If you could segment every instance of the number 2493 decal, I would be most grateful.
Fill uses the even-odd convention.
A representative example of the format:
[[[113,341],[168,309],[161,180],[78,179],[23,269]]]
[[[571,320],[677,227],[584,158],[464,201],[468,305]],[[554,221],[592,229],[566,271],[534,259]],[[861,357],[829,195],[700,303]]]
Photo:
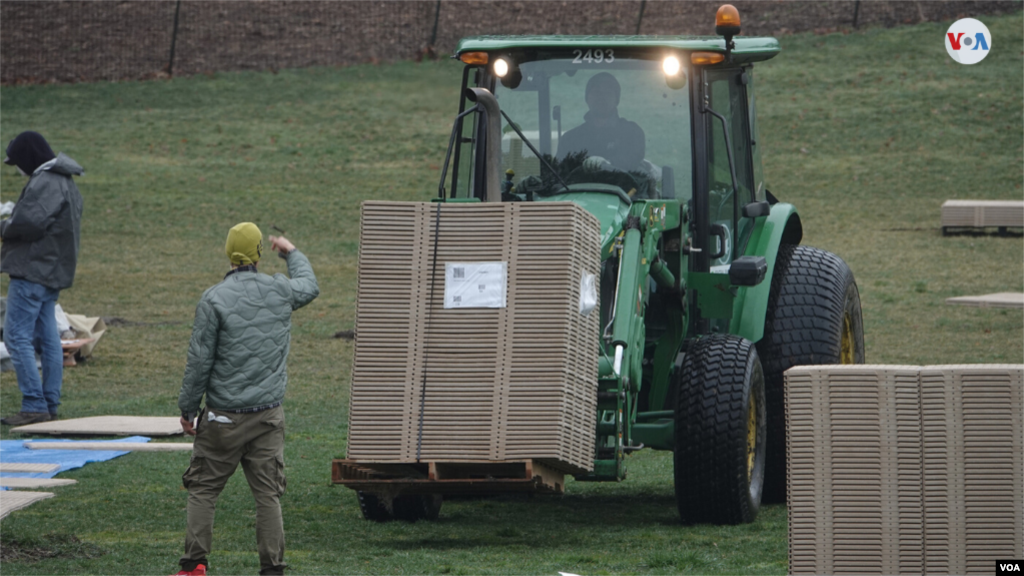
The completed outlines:
[[[572,63],[577,64],[585,63],[590,64],[605,62],[610,63],[615,61],[614,53],[613,49],[593,49],[584,51],[580,49],[573,50],[574,58]]]

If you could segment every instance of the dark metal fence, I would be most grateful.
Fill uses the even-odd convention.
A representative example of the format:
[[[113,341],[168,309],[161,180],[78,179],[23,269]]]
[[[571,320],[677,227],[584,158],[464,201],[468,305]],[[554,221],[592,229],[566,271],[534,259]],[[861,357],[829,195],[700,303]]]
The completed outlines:
[[[719,1],[678,2],[637,0],[621,1],[462,1],[450,0],[362,1],[255,0],[215,1],[181,0],[127,1],[31,1],[7,0],[0,2],[0,81],[5,84],[140,79],[234,70],[270,70],[296,67],[345,65],[449,55],[460,37],[485,34],[711,34]],[[809,31],[826,31],[855,26],[887,26],[1020,11],[1020,1],[775,1],[734,2],[742,15],[745,34],[781,34]]]

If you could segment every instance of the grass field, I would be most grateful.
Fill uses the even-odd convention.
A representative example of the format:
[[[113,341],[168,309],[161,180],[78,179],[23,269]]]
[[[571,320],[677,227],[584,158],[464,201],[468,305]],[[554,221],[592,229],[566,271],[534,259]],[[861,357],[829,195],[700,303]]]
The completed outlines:
[[[226,272],[223,244],[227,228],[241,220],[280,226],[311,259],[320,281],[321,297],[295,314],[287,407],[288,492],[283,499],[289,561],[295,573],[435,574],[553,574],[558,570],[587,574],[786,573],[786,508],[766,506],[755,524],[725,528],[678,525],[671,480],[671,454],[642,452],[630,457],[630,479],[609,486],[569,482],[565,496],[447,501],[437,522],[375,524],[362,521],[353,492],[330,484],[329,461],[345,453],[347,394],[353,343],[331,337],[354,323],[359,203],[366,199],[426,200],[432,197],[456,105],[459,65],[443,62],[215,75],[161,81],[2,88],[0,142],[25,129],[38,130],[87,169],[79,184],[86,201],[81,259],[75,285],[60,296],[65,311],[140,322],[111,328],[88,363],[65,372],[63,418],[116,414],[174,416],[194,307],[201,293]],[[783,36],[783,54],[754,70],[769,190],[801,211],[806,243],[834,251],[847,260],[857,276],[864,312],[867,360],[874,363],[1024,362],[1023,312],[945,306],[947,296],[1024,290],[1024,238],[988,235],[940,236],[939,205],[949,198],[1021,199],[1024,174],[1024,19],[1019,15],[983,19],[994,35],[992,54],[981,65],[961,66],[946,56],[942,40],[948,23],[844,34]],[[184,536],[185,496],[180,480],[188,454],[139,453],[63,474],[80,482],[2,521],[3,574],[168,573],[175,571]],[[219,504],[212,565],[215,574],[257,572],[252,501],[241,473],[232,479]],[[20,398],[13,375],[3,374],[0,397],[4,413],[16,412]],[[0,175],[3,200],[15,200],[24,180],[8,167]],[[284,261],[267,257],[260,270],[282,273]]]

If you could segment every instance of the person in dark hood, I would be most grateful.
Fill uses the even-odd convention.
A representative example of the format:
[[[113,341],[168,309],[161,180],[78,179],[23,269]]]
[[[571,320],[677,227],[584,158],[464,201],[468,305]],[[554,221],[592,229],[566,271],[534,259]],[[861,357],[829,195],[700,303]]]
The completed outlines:
[[[83,199],[71,176],[84,174],[82,167],[62,153],[55,156],[45,138],[36,132],[27,131],[20,134],[9,143],[4,162],[18,167],[18,171],[29,178],[9,218],[0,223],[0,272],[10,275],[4,326],[4,340],[14,366],[22,398],[21,411],[0,421],[4,425],[23,425],[56,419],[61,393],[63,366],[63,355],[55,315],[55,307],[60,291],[72,286],[78,257]],[[41,357],[42,379],[36,367],[35,350],[38,345]]]
[[[564,133],[560,139],[557,154],[559,161],[571,153],[586,151],[589,157],[598,157],[608,162],[615,168],[626,171],[638,169],[645,155],[645,134],[638,124],[619,117],[617,109],[621,94],[621,87],[618,81],[611,73],[601,72],[590,78],[586,86],[585,97],[589,110],[584,117],[584,124]]]

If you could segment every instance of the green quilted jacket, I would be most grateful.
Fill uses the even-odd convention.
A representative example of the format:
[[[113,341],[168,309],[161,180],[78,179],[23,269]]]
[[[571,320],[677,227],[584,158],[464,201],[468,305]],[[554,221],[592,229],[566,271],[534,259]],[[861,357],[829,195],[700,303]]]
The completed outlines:
[[[306,305],[318,296],[320,290],[308,258],[296,249],[286,256],[290,279],[281,273],[272,276],[252,271],[241,271],[230,274],[221,282],[205,291],[197,307],[178,404],[182,413],[197,413],[205,393],[207,408],[232,410],[261,407],[281,401],[285,394],[287,379],[286,365],[290,346],[290,320],[292,311]]]

